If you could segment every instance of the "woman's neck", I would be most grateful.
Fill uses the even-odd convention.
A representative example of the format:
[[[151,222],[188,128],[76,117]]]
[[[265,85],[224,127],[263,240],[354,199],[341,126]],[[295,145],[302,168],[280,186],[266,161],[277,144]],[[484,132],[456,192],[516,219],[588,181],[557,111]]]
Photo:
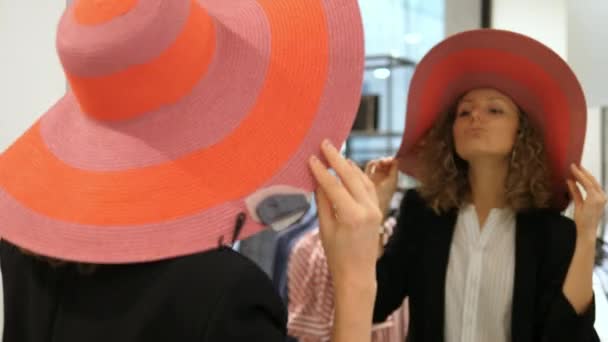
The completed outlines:
[[[485,160],[483,161],[476,161],[469,164],[469,170],[468,174],[471,193],[471,200],[476,209],[480,225],[482,228],[492,208],[501,208],[505,206],[505,184],[508,172],[508,166],[505,161],[493,160]]]

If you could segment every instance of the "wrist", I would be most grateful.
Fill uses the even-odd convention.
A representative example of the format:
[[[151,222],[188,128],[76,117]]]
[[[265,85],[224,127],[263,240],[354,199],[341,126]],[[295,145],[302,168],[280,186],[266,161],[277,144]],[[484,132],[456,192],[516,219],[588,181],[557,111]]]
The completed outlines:
[[[592,238],[586,235],[579,235],[576,242],[575,247],[574,254],[573,258],[580,260],[585,264],[591,267],[594,265],[596,256],[596,237]]]
[[[334,283],[334,287],[336,302],[347,301],[352,301],[353,298],[357,298],[364,301],[374,301],[376,296],[377,288],[377,284],[375,279],[371,280],[367,280],[359,279],[351,281],[347,281],[345,279],[335,282]]]
[[[577,232],[577,236],[576,243],[582,247],[591,247],[591,245],[594,249],[597,242],[597,235],[595,230],[591,229],[582,229]]]
[[[377,283],[375,277],[375,272],[372,277],[363,276],[359,275],[353,275],[349,276],[345,275],[334,277],[334,282],[333,280],[335,290],[344,293],[356,293],[375,292],[377,287]]]
[[[387,219],[389,212],[389,205],[385,203],[380,203],[379,208],[383,216],[383,221]]]

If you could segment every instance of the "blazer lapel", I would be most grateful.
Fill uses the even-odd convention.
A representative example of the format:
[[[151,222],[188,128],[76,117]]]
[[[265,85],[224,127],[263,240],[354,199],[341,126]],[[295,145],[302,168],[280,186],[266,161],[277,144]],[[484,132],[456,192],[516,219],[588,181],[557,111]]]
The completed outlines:
[[[515,268],[514,287],[512,309],[512,318],[511,333],[513,342],[524,342],[533,341],[534,312],[535,302],[537,261],[536,252],[534,241],[534,225],[531,219],[530,215],[521,213],[517,215],[516,224],[516,237]]]
[[[426,290],[424,291],[425,295],[426,313],[424,321],[425,340],[432,341],[444,341],[445,284],[451,243],[457,216],[457,211],[453,210],[447,215],[436,216],[437,220],[431,220],[427,228],[429,233],[426,237],[423,254],[425,279]]]

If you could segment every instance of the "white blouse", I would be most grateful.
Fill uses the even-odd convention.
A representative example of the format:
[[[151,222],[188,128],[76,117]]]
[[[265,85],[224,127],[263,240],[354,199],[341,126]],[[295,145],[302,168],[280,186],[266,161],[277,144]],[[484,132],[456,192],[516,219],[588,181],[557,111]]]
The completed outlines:
[[[511,340],[511,319],[515,264],[515,213],[509,209],[491,209],[482,230],[478,218],[474,205],[469,205],[460,209],[451,246],[447,271],[445,293],[445,342],[506,342]]]

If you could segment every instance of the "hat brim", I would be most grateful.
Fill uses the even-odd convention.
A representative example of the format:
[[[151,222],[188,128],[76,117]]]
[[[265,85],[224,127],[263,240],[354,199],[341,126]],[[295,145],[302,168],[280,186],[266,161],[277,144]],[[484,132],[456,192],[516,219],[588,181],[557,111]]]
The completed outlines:
[[[586,103],[582,89],[575,75],[565,61],[546,46],[526,36],[509,31],[490,29],[480,29],[461,33],[448,38],[433,48],[422,60],[417,67],[412,80],[408,99],[406,124],[403,141],[398,154],[401,159],[400,167],[403,172],[416,176],[418,162],[415,155],[415,147],[440,115],[454,105],[459,98],[472,89],[484,87],[496,89],[511,97],[514,101],[530,118],[534,125],[540,129],[543,135],[552,177],[553,206],[564,210],[569,201],[566,179],[570,174],[569,167],[570,163],[580,163],[586,128]]]
[[[356,1],[338,0],[316,0],[303,5],[293,1],[276,0],[272,1],[251,1],[248,10],[239,11],[239,18],[214,17],[216,26],[253,25],[266,21],[270,50],[259,89],[238,88],[215,92],[212,104],[221,109],[249,95],[251,105],[229,133],[203,145],[187,139],[186,149],[168,152],[157,144],[180,138],[179,132],[145,135],[145,128],[158,130],[160,125],[152,120],[138,130],[143,135],[126,134],[112,125],[99,123],[82,114],[71,93],[62,99],[0,157],[0,236],[28,250],[60,259],[99,263],[123,263],[156,260],[193,253],[216,247],[220,236],[230,240],[237,215],[246,211],[245,198],[260,189],[277,185],[287,185],[311,191],[314,183],[307,166],[309,155],[318,154],[321,140],[327,137],[339,145],[348,136],[360,98],[364,59],[363,35],[359,10]],[[200,86],[190,94],[192,106],[181,108],[183,115],[195,115],[202,109],[194,105],[208,98],[209,88]],[[210,14],[227,13],[228,1],[198,1]],[[244,238],[262,229],[262,225],[249,217],[239,237]],[[144,160],[135,160],[137,148],[146,149],[151,157]],[[157,119],[172,110],[169,104],[157,110]],[[114,152],[102,143],[112,146],[112,138],[123,139]],[[67,130],[76,127],[82,131],[100,133],[94,137]],[[261,46],[243,46],[253,51],[265,56]],[[225,42],[218,32],[218,46]],[[213,61],[206,77],[213,73]]]

